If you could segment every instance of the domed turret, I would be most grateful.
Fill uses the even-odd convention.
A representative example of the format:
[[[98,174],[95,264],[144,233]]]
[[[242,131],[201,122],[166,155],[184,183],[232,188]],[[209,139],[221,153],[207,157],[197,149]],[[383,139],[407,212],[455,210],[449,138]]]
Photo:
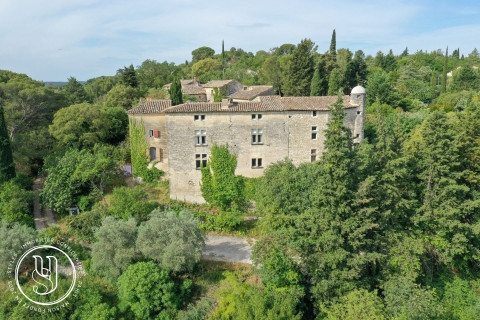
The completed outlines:
[[[365,116],[366,100],[366,90],[361,86],[357,86],[352,89],[350,97],[350,104],[357,106],[356,110],[356,114],[354,134],[353,139],[354,137],[354,142],[360,142],[364,137]]]
[[[366,94],[366,89],[361,86],[357,86],[352,89],[351,94]]]

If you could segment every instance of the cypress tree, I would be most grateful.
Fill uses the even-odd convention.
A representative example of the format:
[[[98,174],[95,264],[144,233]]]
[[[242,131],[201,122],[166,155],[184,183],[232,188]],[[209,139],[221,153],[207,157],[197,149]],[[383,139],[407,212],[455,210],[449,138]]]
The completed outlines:
[[[448,46],[447,46],[444,60],[444,64],[443,68],[442,77],[441,92],[444,93],[446,92],[447,82],[447,77],[448,59]]]
[[[183,103],[183,99],[181,83],[179,79],[177,78],[175,78],[171,85],[169,93],[170,93],[170,98],[172,101],[172,105],[178,105]]]
[[[321,92],[321,77],[318,68],[316,68],[314,73],[311,84],[310,96],[318,96],[322,95]]]
[[[332,35],[329,52],[327,54],[326,69],[329,77],[333,69],[337,68],[337,62],[336,43],[336,32],[334,28]]]
[[[13,160],[12,151],[9,137],[5,122],[4,115],[3,107],[0,105],[0,184],[9,180],[15,177],[15,166]]]

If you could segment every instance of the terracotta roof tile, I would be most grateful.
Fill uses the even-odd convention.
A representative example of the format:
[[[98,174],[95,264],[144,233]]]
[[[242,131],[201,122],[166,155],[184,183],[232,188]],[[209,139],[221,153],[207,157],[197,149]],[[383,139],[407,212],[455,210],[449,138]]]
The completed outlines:
[[[127,111],[128,114],[139,114],[156,113],[160,113],[164,111],[166,109],[172,106],[171,101],[172,100],[151,100],[145,102],[134,108]]]
[[[203,87],[208,88],[212,88],[216,87],[219,88],[232,82],[236,80],[212,80],[207,83],[203,85]]]
[[[291,97],[269,96],[260,96],[258,102],[246,102],[232,103],[227,107],[222,107],[222,103],[218,102],[213,103],[203,102],[202,103],[194,102],[187,103],[172,107],[165,110],[166,113],[170,113],[219,112],[246,112],[269,111],[298,111],[321,110],[329,110],[329,106],[336,102],[337,98],[336,96],[313,97]],[[343,99],[345,108],[352,108],[357,106],[350,104],[350,96],[343,96]]]

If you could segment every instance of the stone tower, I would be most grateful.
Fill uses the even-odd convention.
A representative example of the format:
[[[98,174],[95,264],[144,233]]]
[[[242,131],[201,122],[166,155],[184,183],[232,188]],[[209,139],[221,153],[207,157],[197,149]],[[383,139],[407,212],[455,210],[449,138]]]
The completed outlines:
[[[356,114],[354,131],[353,134],[354,142],[360,142],[364,137],[365,116],[366,100],[366,90],[361,86],[357,86],[352,89],[350,97],[350,103],[353,105],[357,105],[357,109]]]

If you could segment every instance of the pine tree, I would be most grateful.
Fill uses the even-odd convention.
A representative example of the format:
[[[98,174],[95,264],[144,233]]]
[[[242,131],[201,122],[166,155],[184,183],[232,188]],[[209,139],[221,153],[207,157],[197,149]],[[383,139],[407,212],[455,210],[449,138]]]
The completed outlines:
[[[367,74],[367,66],[365,60],[365,56],[363,51],[359,50],[355,52],[354,59],[348,63],[346,72],[345,73],[344,82],[346,86],[346,92],[348,92],[354,87],[362,84],[366,82]]]
[[[90,102],[90,100],[86,91],[84,87],[76,78],[72,77],[68,78],[68,82],[64,87],[63,92],[67,101],[68,106],[69,105],[78,104],[86,102]]]
[[[447,47],[444,60],[444,64],[443,68],[442,77],[441,92],[444,93],[446,92],[447,86],[447,77],[448,59],[448,47]]]
[[[342,76],[339,69],[335,68],[331,72],[328,84],[328,95],[331,96],[337,95],[340,89],[341,90],[342,89],[342,85],[343,81]]]
[[[182,87],[181,84],[180,80],[177,78],[175,78],[171,85],[169,93],[170,93],[170,98],[172,101],[172,105],[178,105],[183,103]]]
[[[9,180],[15,177],[15,166],[13,160],[12,151],[9,137],[8,132],[5,121],[3,108],[4,107],[0,106],[0,184]]]
[[[403,52],[402,51],[401,57],[405,57],[409,55],[408,48],[407,46]]]
[[[135,70],[133,64],[128,67],[125,67],[122,69],[117,70],[117,74],[121,75],[120,76],[120,81],[121,83],[131,87],[136,88],[138,87],[138,82]]]
[[[315,70],[314,75],[312,79],[311,90],[311,96],[323,96],[327,95],[328,91],[328,75],[326,69],[326,62],[324,54],[323,56],[322,54]]]
[[[310,39],[303,39],[301,42],[293,52],[293,56],[286,73],[285,86],[283,89],[283,94],[291,96],[306,96],[310,95],[310,86],[314,71],[314,63],[312,53],[315,44]]]
[[[389,50],[389,52],[385,57],[383,60],[383,69],[388,72],[394,71],[397,67],[397,62],[394,55],[392,50]]]

